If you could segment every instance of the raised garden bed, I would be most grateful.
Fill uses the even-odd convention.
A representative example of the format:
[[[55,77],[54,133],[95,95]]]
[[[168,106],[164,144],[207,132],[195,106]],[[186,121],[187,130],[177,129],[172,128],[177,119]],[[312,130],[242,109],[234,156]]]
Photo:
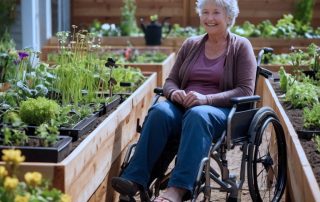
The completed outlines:
[[[307,159],[306,152],[303,147],[302,143],[299,139],[292,122],[288,116],[285,109],[280,102],[269,80],[262,79],[258,81],[260,86],[258,92],[262,96],[262,100],[261,104],[269,106],[273,108],[277,114],[283,127],[286,136],[287,150],[288,175],[287,192],[287,199],[290,201],[317,201],[320,197],[320,191],[318,183],[316,177],[319,173],[314,174],[311,162],[316,160]]]
[[[72,197],[72,201],[83,202],[87,201],[92,196],[108,174],[114,162],[121,154],[128,143],[137,138],[136,130],[137,120],[139,119],[141,124],[153,99],[153,90],[156,86],[156,74],[154,73],[148,77],[146,81],[114,111],[104,120],[74,149],[70,155],[59,163],[23,163],[21,166],[21,175],[28,171],[41,171],[47,179],[52,180],[53,186],[63,191]]]
[[[161,47],[133,47],[132,49],[143,53],[144,52],[150,52],[157,51],[165,54],[168,56],[161,62],[142,63],[140,62],[130,62],[122,63],[126,66],[128,66],[135,67],[141,69],[142,72],[156,72],[157,74],[157,86],[163,86],[163,85],[173,66],[176,58],[175,59],[175,54],[172,50],[171,48]],[[42,48],[41,59],[43,61],[50,63],[50,61],[48,61],[48,54],[52,53],[56,53],[59,51],[59,47],[55,46],[51,46],[49,45]],[[119,47],[102,47],[102,50],[106,52],[108,51],[113,52],[119,52],[129,47],[121,47],[117,46]],[[121,64],[121,62],[117,62],[117,64]]]

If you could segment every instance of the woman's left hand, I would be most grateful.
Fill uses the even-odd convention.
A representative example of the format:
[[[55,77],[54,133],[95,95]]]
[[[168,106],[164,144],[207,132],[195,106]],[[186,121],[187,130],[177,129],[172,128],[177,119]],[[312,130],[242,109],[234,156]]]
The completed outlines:
[[[199,105],[203,105],[208,104],[207,97],[204,95],[193,91],[189,91],[191,92],[188,92],[183,102],[183,106],[186,108],[188,108]]]

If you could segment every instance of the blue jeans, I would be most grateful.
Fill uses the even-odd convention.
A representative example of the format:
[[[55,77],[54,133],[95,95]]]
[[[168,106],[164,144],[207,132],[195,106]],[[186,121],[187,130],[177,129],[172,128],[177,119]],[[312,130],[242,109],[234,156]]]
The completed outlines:
[[[137,144],[135,152],[128,166],[124,171],[121,177],[142,185],[146,190],[149,182],[152,169],[163,152],[167,143],[173,139],[179,138],[180,142],[177,154],[177,160],[168,184],[169,187],[177,187],[186,189],[192,191],[195,183],[201,160],[208,155],[212,141],[220,137],[222,133],[225,129],[230,108],[220,108],[208,105],[196,106],[186,110],[180,106],[176,105],[169,101],[166,101],[158,103],[151,107],[149,111],[143,126],[140,138]]]

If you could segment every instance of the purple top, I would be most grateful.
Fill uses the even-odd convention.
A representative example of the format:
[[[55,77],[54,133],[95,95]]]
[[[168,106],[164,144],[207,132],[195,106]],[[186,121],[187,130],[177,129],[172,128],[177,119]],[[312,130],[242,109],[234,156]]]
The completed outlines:
[[[222,92],[206,95],[209,105],[221,107],[232,107],[230,100],[233,97],[246,96],[253,95],[255,83],[257,66],[255,55],[251,44],[249,40],[245,38],[229,32],[227,38],[228,44],[227,46],[225,63],[223,69],[223,75],[220,77],[219,88]],[[171,70],[169,75],[166,80],[163,88],[164,94],[168,100],[172,92],[179,89],[186,89],[187,84],[190,77],[190,72],[192,69],[193,65],[201,54],[201,50],[208,39],[208,34],[203,34],[205,35],[191,37],[185,40],[176,57],[176,61]]]
[[[207,58],[205,54],[205,50],[204,45],[203,47],[200,54],[198,58],[192,67],[188,81],[185,90],[187,94],[190,91],[194,91],[205,95],[218,93],[222,91],[219,89],[219,85],[220,79],[223,74],[223,70],[224,62],[226,57],[225,53],[218,57],[219,58],[211,59]]]

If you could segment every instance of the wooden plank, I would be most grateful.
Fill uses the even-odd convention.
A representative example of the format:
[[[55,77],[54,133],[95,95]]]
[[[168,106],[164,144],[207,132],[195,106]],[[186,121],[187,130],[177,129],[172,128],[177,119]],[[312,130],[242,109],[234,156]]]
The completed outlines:
[[[309,163],[295,131],[290,121],[280,103],[269,81],[265,79],[263,83],[263,105],[269,106],[273,108],[277,114],[283,127],[285,134],[287,149],[288,176],[289,178],[287,184],[288,184],[287,188],[290,195],[290,199],[294,201],[320,201],[320,190],[314,175],[311,167]]]
[[[295,67],[291,65],[274,65],[266,64],[262,64],[261,67],[265,68],[273,72],[278,72],[280,69],[280,67],[283,67],[287,73],[293,74],[294,72],[294,71],[298,70],[305,71],[303,70],[308,70],[310,69],[309,66],[301,66],[298,68]]]

